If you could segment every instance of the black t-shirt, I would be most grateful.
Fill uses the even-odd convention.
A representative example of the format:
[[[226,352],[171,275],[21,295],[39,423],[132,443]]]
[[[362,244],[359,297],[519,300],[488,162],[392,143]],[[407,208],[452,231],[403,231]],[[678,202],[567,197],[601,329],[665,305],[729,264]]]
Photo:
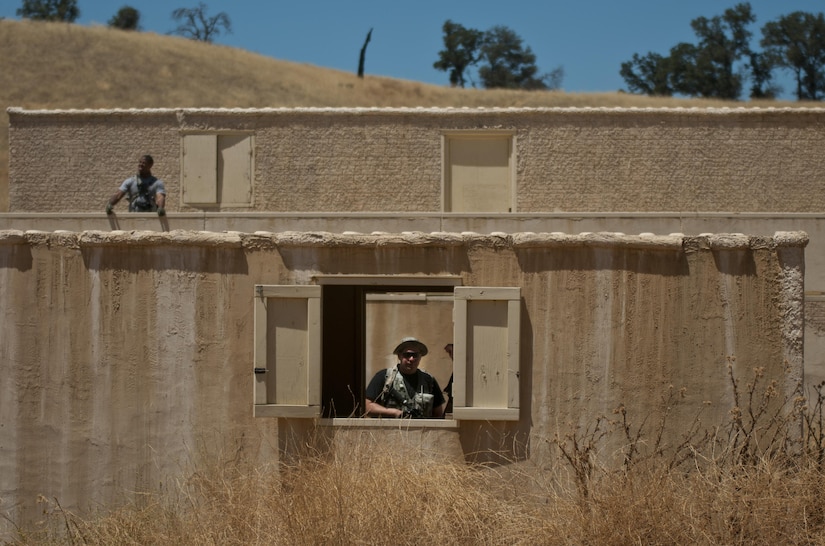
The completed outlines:
[[[415,374],[409,375],[401,374],[406,384],[408,392],[419,393],[420,389],[423,385],[425,393],[433,395],[433,409],[441,406],[445,401],[444,396],[434,376],[417,369]],[[385,405],[383,401],[378,399],[382,392],[386,381],[387,369],[378,372],[374,375],[367,387],[365,394],[366,398],[380,404]],[[430,381],[426,380],[428,376],[432,379]]]

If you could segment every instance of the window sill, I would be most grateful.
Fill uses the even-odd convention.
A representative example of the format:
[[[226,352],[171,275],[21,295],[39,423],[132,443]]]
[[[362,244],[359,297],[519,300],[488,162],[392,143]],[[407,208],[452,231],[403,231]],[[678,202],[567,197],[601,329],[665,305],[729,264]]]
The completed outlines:
[[[422,429],[444,429],[457,430],[459,427],[459,422],[452,419],[407,419],[373,418],[325,418],[320,420],[320,426],[356,428],[390,428],[407,430]]]

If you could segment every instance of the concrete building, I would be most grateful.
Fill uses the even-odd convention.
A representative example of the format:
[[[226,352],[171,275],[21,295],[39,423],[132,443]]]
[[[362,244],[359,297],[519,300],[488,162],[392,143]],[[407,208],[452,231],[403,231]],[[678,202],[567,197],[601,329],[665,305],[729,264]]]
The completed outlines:
[[[10,109],[10,213],[0,215],[0,309],[7,319],[0,348],[5,378],[0,406],[5,426],[0,433],[0,496],[12,499],[21,517],[32,516],[32,497],[42,492],[66,500],[63,506],[112,502],[126,491],[144,491],[214,450],[238,450],[252,462],[278,460],[320,429],[340,446],[365,434],[391,435],[403,430],[423,445],[460,457],[479,455],[515,461],[549,456],[546,440],[572,423],[585,424],[621,404],[640,417],[661,412],[671,388],[685,389],[667,431],[675,437],[707,402],[706,426],[726,420],[734,395],[729,372],[740,378],[761,367],[788,398],[812,378],[825,377],[819,349],[825,335],[822,194],[814,190],[822,171],[823,110],[375,109],[32,111]],[[443,384],[454,371],[457,387],[453,418],[407,423],[361,418],[365,381],[392,361],[391,349],[404,334],[426,340],[432,353],[422,363]],[[146,214],[103,214],[105,200],[148,152],[168,190],[167,218]],[[439,350],[447,341],[456,343],[455,365]],[[194,445],[208,446],[201,455],[187,451]]]

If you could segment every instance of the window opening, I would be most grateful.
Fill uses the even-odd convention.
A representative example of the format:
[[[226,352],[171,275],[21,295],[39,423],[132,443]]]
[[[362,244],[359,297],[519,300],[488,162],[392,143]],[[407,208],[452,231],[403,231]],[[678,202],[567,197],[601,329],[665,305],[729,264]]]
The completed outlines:
[[[323,329],[322,374],[323,406],[322,413],[324,417],[361,417],[364,412],[364,393],[366,385],[376,372],[396,365],[397,357],[391,353],[402,337],[413,336],[426,343],[431,352],[422,360],[421,369],[433,375],[443,389],[452,371],[452,363],[441,348],[452,339],[453,286],[427,287],[405,286],[333,286],[323,286]]]
[[[420,367],[435,376],[442,390],[453,374],[453,415],[456,420],[519,420],[520,325],[521,297],[518,287],[463,287],[458,278],[391,278],[399,284],[382,284],[386,279],[363,277],[359,283],[346,278],[317,278],[321,285],[256,285],[255,314],[254,415],[259,417],[328,418],[360,418],[364,413],[364,393],[369,379],[380,370],[394,365],[397,359],[391,352],[403,337],[413,336],[424,342],[430,350]],[[454,343],[453,362],[442,348],[449,342]]]

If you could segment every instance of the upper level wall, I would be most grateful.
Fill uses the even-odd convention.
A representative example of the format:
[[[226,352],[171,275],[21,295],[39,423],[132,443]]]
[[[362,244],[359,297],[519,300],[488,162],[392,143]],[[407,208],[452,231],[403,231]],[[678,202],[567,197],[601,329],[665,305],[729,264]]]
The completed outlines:
[[[825,210],[825,194],[821,173],[825,172],[825,109],[330,109],[31,111],[10,108],[10,212],[73,212],[102,210],[106,199],[135,168],[140,154],[151,153],[156,160],[154,173],[167,183],[169,212],[206,210],[182,204],[182,135],[194,133],[241,133],[253,135],[252,205],[231,210],[290,212],[335,212],[374,211],[439,212],[443,210],[443,136],[453,131],[504,132],[512,135],[514,147],[515,212],[703,211],[708,212],[815,212]]]

